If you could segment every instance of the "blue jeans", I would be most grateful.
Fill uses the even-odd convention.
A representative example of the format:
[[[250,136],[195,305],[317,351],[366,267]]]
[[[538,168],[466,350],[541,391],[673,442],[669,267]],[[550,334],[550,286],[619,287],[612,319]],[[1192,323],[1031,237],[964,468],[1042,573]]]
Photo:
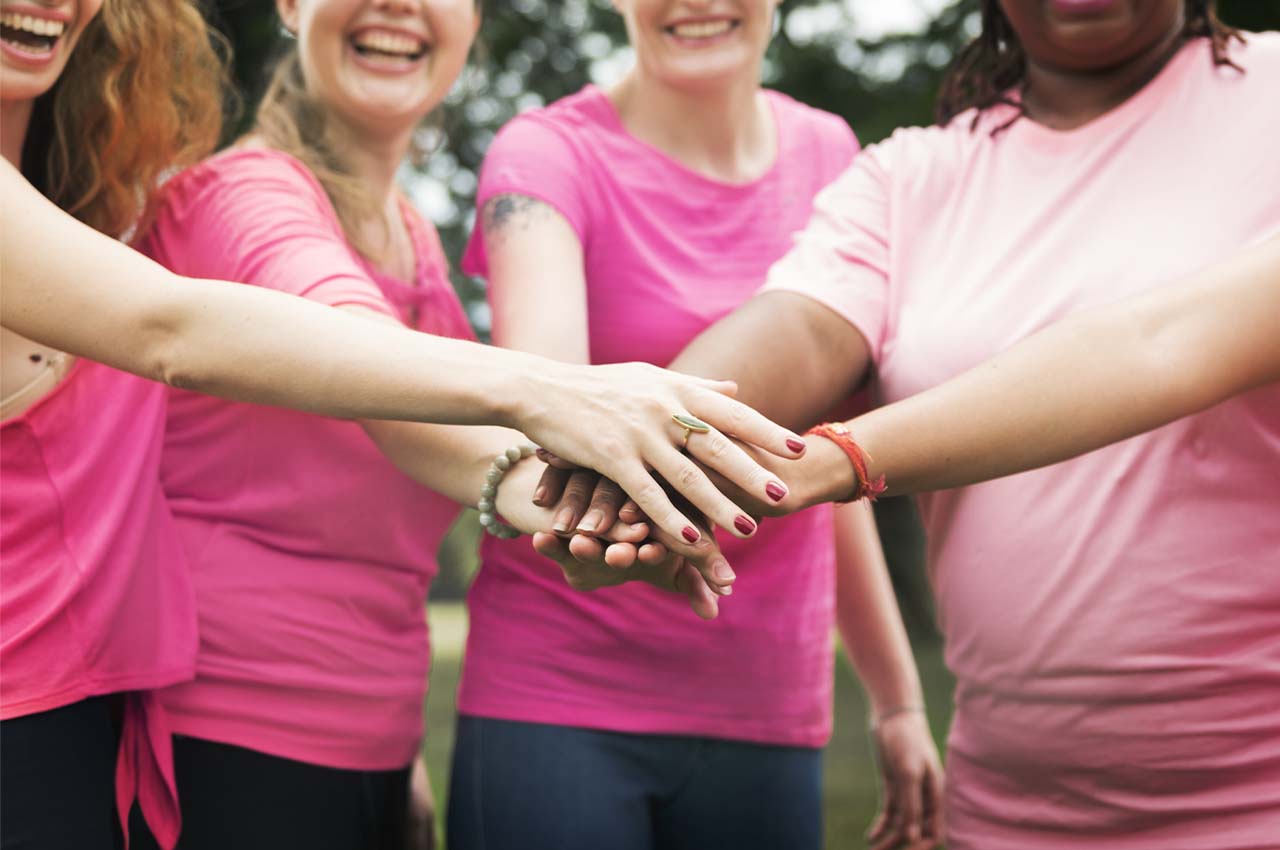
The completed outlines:
[[[451,850],[802,850],[820,850],[822,842],[821,749],[773,746],[709,738],[632,734],[465,716],[459,717],[448,808],[448,843]]]

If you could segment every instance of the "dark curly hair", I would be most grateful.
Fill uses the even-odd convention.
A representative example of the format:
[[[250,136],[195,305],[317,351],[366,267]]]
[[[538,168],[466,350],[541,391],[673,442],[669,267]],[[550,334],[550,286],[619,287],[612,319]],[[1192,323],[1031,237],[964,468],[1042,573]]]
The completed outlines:
[[[1026,64],[1024,52],[1010,23],[996,0],[982,0],[980,34],[958,54],[944,79],[936,104],[936,121],[944,126],[961,113],[975,107],[979,114],[974,121],[975,128],[982,111],[1000,104],[1020,106],[1009,94],[1025,85]],[[1222,23],[1217,14],[1217,0],[1185,0],[1186,21],[1181,37],[1184,41],[1202,37],[1211,39],[1214,64],[1240,68],[1228,57],[1231,40],[1245,41],[1239,31]]]

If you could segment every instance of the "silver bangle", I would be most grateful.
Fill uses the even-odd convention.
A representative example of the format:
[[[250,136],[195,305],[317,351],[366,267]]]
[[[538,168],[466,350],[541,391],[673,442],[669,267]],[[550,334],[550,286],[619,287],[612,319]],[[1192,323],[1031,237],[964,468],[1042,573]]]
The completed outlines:
[[[501,539],[511,539],[521,535],[518,530],[500,520],[496,511],[496,501],[498,486],[509,470],[522,460],[532,455],[537,447],[531,444],[526,443],[512,446],[494,457],[486,473],[484,485],[481,490],[481,496],[477,505],[480,524],[486,532]]]

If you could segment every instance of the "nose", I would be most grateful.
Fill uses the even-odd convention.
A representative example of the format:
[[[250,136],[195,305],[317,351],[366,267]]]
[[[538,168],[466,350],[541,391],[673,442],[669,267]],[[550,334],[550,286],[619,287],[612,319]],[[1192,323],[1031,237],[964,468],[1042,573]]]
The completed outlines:
[[[385,13],[392,14],[413,14],[420,10],[420,0],[374,0],[373,4],[374,8]]]

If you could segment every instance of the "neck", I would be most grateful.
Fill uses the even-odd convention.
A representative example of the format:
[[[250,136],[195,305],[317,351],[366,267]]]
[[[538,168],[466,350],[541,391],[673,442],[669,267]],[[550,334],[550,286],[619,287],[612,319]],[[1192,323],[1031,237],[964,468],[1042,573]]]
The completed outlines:
[[[342,126],[343,136],[349,141],[343,154],[353,173],[368,190],[370,199],[381,209],[394,200],[396,189],[396,174],[402,162],[408,153],[412,137],[412,128],[392,136],[372,133],[348,126]]]
[[[1138,92],[1157,75],[1177,52],[1182,43],[1182,24],[1179,20],[1178,26],[1136,56],[1120,65],[1105,69],[1081,71],[1055,68],[1028,60],[1027,73],[1027,87],[1023,100],[1029,116],[1037,122],[1056,129],[1069,130],[1090,122],[1118,106]]]
[[[21,168],[22,151],[34,106],[34,100],[30,99],[0,101],[0,154],[16,168]]]
[[[758,85],[758,72],[740,77],[727,86],[697,90],[677,89],[653,78],[637,67],[608,93],[628,132],[694,171],[727,182],[747,182],[758,177],[768,169],[776,155],[776,134],[772,115]]]

